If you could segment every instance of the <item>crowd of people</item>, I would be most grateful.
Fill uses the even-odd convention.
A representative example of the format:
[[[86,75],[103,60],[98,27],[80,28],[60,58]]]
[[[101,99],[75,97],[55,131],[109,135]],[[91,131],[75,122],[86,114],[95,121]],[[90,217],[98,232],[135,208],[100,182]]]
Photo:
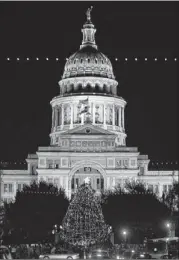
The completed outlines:
[[[49,243],[43,244],[37,243],[39,244],[27,244],[13,245],[9,245],[9,249],[14,260],[15,259],[38,259],[41,254],[53,254],[55,251],[56,247],[53,243]],[[119,244],[121,245],[117,245],[110,249],[113,251],[119,250],[119,251],[123,249],[127,250],[131,250],[132,249],[137,251],[137,250],[141,249],[142,245],[131,245]],[[81,258],[84,258],[81,256],[80,254]],[[80,253],[80,252],[81,251],[77,252]]]
[[[10,251],[13,258],[14,259],[38,259],[38,258],[40,254],[51,253],[51,251],[54,246],[54,245],[49,243],[50,244],[29,244],[11,245],[9,247]]]

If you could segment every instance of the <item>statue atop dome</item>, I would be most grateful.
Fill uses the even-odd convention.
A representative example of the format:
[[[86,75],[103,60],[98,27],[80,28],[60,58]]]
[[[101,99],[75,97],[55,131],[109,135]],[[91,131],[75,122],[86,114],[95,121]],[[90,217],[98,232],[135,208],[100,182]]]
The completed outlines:
[[[87,18],[87,22],[91,22],[91,12],[93,8],[93,6],[91,6],[91,7],[87,9],[86,14]]]

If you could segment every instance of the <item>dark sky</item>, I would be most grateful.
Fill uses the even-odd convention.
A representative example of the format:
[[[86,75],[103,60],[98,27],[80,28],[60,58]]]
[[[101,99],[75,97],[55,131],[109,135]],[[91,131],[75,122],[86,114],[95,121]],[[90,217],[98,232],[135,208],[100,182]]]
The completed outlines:
[[[0,95],[1,99],[0,106],[0,160],[25,159],[28,153],[36,152],[38,146],[49,146],[49,136],[51,125],[51,113],[50,100],[59,93],[58,82],[61,78],[66,58],[79,48],[82,38],[81,29],[85,20],[85,13],[87,8],[93,5],[92,20],[97,29],[96,40],[100,50],[109,57],[113,65],[115,75],[119,83],[118,93],[128,102],[125,112],[126,131],[128,136],[127,141],[127,146],[137,146],[142,154],[148,154],[151,160],[177,161],[177,74],[178,61],[173,60],[177,56],[179,24],[178,19],[178,2],[75,2],[58,2],[0,2]],[[134,57],[138,57],[139,61],[135,62]],[[11,57],[11,61],[6,61],[7,57]],[[20,62],[16,61],[16,57],[20,57]],[[59,57],[59,62],[55,61],[55,57]],[[124,62],[124,57],[128,57],[128,61]],[[144,57],[148,57],[148,62],[144,61]],[[26,57],[30,57],[30,61],[26,61]],[[45,61],[45,57],[49,57],[49,61]],[[158,61],[153,61],[156,56]],[[39,57],[39,61],[34,60]],[[115,61],[116,56],[119,60]],[[163,60],[167,57],[168,61]]]

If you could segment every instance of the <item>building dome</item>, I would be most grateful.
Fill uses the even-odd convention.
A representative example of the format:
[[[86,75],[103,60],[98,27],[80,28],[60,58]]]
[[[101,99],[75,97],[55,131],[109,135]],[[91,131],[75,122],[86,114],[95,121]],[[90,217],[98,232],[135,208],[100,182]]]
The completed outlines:
[[[62,78],[59,83],[60,87],[60,94],[65,95],[77,93],[96,93],[116,95],[117,93],[117,87],[118,83],[115,79],[111,62],[106,56],[98,50],[98,47],[95,42],[95,34],[96,30],[91,20],[90,7],[87,12],[87,20],[83,26],[82,30],[83,36],[82,43],[78,51],[71,55],[67,60],[64,68],[64,72]]]
[[[97,49],[92,46],[88,45],[87,46],[83,46],[79,51],[70,56],[66,63],[64,71],[63,78],[77,77],[86,76],[91,76],[104,77],[114,79],[114,77],[112,65],[109,59],[102,53]]]
[[[87,16],[87,20],[82,29],[83,37],[82,45],[80,46],[80,50],[70,56],[65,65],[64,72],[62,77],[63,79],[72,77],[91,76],[103,77],[107,78],[114,79],[114,77],[112,65],[110,61],[104,54],[99,51],[97,46],[95,43],[95,34],[96,30],[91,22],[90,9],[88,9]]]

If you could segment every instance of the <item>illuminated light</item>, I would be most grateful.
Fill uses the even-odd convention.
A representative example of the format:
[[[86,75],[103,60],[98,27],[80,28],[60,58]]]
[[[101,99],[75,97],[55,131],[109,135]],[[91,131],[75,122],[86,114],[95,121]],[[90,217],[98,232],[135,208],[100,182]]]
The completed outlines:
[[[135,58],[135,61],[139,60],[137,59],[139,58]]]
[[[115,58],[116,61],[118,61],[118,58]]]
[[[169,228],[170,228],[171,224],[168,222],[167,224],[166,222],[166,227]]]
[[[21,58],[17,58],[17,61],[21,60],[19,59]]]
[[[177,58],[173,59],[176,61],[177,61]]]
[[[26,58],[26,60],[29,60],[29,58]]]
[[[9,61],[10,59],[8,56],[7,60]]]
[[[157,61],[157,58],[155,58],[155,61]]]
[[[165,61],[167,61],[167,58],[165,58]]]
[[[66,58],[66,61],[68,61],[68,58]]]
[[[125,61],[128,61],[128,58],[125,58]]]
[[[145,58],[145,61],[147,61],[147,58]]]
[[[36,56],[36,60],[39,60],[38,56],[37,58]]]
[[[59,59],[60,58],[56,58],[57,62]]]
[[[46,56],[46,60],[49,60],[48,56],[47,58]]]

